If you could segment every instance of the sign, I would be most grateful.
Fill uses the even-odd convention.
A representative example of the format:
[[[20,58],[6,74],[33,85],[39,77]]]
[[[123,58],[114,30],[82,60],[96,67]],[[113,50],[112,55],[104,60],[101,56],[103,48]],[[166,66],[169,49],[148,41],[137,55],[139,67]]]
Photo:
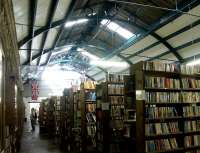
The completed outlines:
[[[37,81],[35,81],[31,84],[32,92],[32,100],[37,100],[38,99],[39,91],[39,87]]]

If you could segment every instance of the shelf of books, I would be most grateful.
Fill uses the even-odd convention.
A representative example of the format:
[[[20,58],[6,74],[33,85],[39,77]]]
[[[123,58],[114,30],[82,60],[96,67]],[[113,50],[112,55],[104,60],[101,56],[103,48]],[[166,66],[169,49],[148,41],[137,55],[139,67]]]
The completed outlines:
[[[200,71],[200,66],[194,66],[192,67],[184,65],[174,64],[155,62],[140,62],[132,66],[131,70],[131,74],[135,75],[135,85],[136,93],[135,97],[136,101],[136,137],[137,149],[137,153],[146,153],[144,152],[153,153],[175,152],[188,153],[196,153],[200,152],[200,135],[199,131],[200,123],[200,109],[199,105],[200,99],[200,94],[199,90],[200,86],[200,77],[198,74]]]
[[[112,153],[120,152],[124,152],[124,140],[123,138],[124,122],[125,107],[124,102],[124,77],[123,75],[113,74],[108,74],[107,78],[107,82],[108,96],[108,100],[110,104],[110,140],[109,144],[110,144],[109,148],[109,152]]]
[[[134,98],[135,96],[135,87],[134,76],[132,75],[125,75],[124,78],[124,97],[125,105],[124,122],[124,128],[125,134],[124,132],[125,142],[126,150],[125,148],[126,153],[133,152],[135,151],[136,147],[136,103]]]
[[[97,103],[96,112],[96,129],[97,127],[96,134],[96,140],[97,146],[96,148],[98,153],[102,153],[110,151],[109,150],[109,135],[110,135],[109,131],[110,111],[107,93],[107,83],[101,83],[96,86],[96,99]]]
[[[47,107],[47,129],[49,137],[54,137],[55,135],[56,130],[55,119],[55,103],[56,97],[51,97],[48,102]]]
[[[71,88],[67,89],[64,89],[63,94],[62,98],[61,96],[61,101],[60,105],[61,109],[61,148],[62,148],[67,151],[70,152],[73,144],[72,143],[72,137],[73,119],[73,92]]]
[[[81,84],[81,92],[80,90],[81,98],[81,113],[82,119],[81,117],[82,123],[81,122],[82,129],[82,136],[83,148],[83,152],[90,152],[95,150],[96,148],[96,94],[95,90],[96,86],[96,83],[92,81],[87,81]]]
[[[48,99],[43,100],[40,104],[39,111],[39,120],[40,132],[47,132],[46,129],[47,131],[46,127],[47,129],[47,111]]]
[[[55,130],[56,137],[60,137],[60,133],[61,123],[61,107],[60,102],[61,98],[59,97],[55,97],[55,124],[56,128],[55,126],[56,132]]]
[[[74,122],[72,130],[73,140],[72,152],[76,153],[80,153],[82,150],[81,128],[81,105],[80,94],[80,90],[79,90],[73,93],[73,95],[74,98],[73,99],[74,103],[73,101],[74,108],[73,106],[74,118]]]

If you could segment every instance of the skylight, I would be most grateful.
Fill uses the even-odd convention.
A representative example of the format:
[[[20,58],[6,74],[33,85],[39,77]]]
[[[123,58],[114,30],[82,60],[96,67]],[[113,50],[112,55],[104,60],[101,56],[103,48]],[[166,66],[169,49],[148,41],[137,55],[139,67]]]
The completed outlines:
[[[65,23],[65,27],[67,28],[71,27],[75,25],[82,24],[88,22],[88,19],[82,18],[84,19],[79,19],[74,21],[70,21]]]
[[[96,56],[81,48],[78,48],[77,51],[81,52],[81,54],[88,57],[92,60],[99,60],[100,58]]]
[[[106,19],[103,19],[101,22],[102,25],[105,26],[110,30],[115,32],[121,36],[126,39],[128,39],[132,37],[135,37],[136,35],[126,29],[122,27],[116,23]]]

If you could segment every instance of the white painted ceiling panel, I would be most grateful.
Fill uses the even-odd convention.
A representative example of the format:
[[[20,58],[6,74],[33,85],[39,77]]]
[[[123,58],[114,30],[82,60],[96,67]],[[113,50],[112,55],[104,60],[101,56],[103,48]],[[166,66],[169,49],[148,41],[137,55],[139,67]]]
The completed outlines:
[[[200,38],[200,25],[199,25],[197,26],[196,26],[193,28],[183,33],[182,33],[175,37],[168,40],[168,41],[173,47],[177,47],[191,41],[196,39],[199,38]]]
[[[111,61],[115,61],[119,62],[123,60],[119,57],[117,56],[115,56],[110,59],[108,60]]]
[[[48,56],[47,52],[45,55],[44,53],[41,57],[40,61],[40,65],[44,64],[46,61]]]
[[[86,73],[90,76],[92,76],[97,73],[101,71],[100,69],[96,68],[92,68],[91,70]]]
[[[101,73],[93,77],[96,81],[103,80],[101,79],[106,79],[106,76],[104,72]]]
[[[53,44],[58,33],[58,29],[56,28],[52,28],[54,29],[49,30],[48,34],[44,47],[44,49],[48,49],[52,47]]]
[[[140,55],[149,57],[153,57],[165,52],[168,51],[168,47],[167,49],[163,44],[160,44],[148,50],[141,54],[138,55]]]
[[[130,59],[133,64],[137,63],[138,62],[148,60],[148,58],[144,57],[134,57]]]
[[[47,19],[50,5],[51,1],[52,0],[38,0],[37,9],[36,14],[35,25],[40,26],[45,26],[46,24]]]
[[[38,58],[36,59],[32,61],[31,60],[31,65],[36,66],[37,64]]]
[[[128,68],[116,67],[118,68],[114,67],[109,67],[111,68],[106,69],[108,73],[116,73],[121,72],[127,69]]]
[[[184,58],[190,57],[195,55],[200,54],[200,43],[196,43],[196,44],[190,46],[186,48],[184,48],[178,51],[179,54]]]
[[[26,44],[22,46],[21,49],[25,49],[25,50],[19,50],[20,60],[20,64],[23,64],[26,60],[27,62],[27,56],[28,56],[27,52],[29,51],[26,50],[27,48],[27,44]]]
[[[19,50],[20,60],[20,64],[23,64],[27,59],[27,51],[25,50],[21,50],[20,52]]]
[[[145,48],[150,45],[158,41],[153,37],[151,36],[148,36],[146,37],[135,44],[121,52],[123,53],[132,54],[140,50]]]
[[[21,40],[28,35],[28,30],[27,26],[20,25],[16,25],[17,39],[19,42]]]
[[[168,54],[163,56],[158,59],[153,60],[156,61],[158,61],[166,63],[170,63],[173,62],[178,61],[176,57],[175,58],[174,54],[170,53]]]
[[[56,21],[64,18],[67,11],[68,11],[70,3],[71,3],[71,0],[59,0],[59,2],[54,16],[53,21]]]
[[[25,25],[20,25],[16,24],[17,38],[18,41],[22,40],[28,33],[28,27],[26,26],[28,23],[29,7],[29,1],[27,0],[15,0],[11,1],[13,2],[13,8],[14,12],[15,22],[20,24],[24,24]]]
[[[35,49],[40,49],[41,42],[43,35],[43,33],[39,35],[34,38],[32,42],[32,47],[33,51]]]
[[[190,15],[184,14],[186,15],[183,15],[178,18],[172,22],[171,22],[168,24],[164,26],[155,32],[158,34],[163,37],[165,37],[169,35],[186,26],[189,25],[194,22],[198,20],[200,18],[196,17]],[[199,15],[200,17],[200,5],[198,5],[198,6],[194,8],[190,11],[189,12],[189,13]]]

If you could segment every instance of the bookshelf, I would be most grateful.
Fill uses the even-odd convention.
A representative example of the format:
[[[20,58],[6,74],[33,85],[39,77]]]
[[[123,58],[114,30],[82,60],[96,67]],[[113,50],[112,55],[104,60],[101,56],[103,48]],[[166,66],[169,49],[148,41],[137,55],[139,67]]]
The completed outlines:
[[[97,126],[96,141],[97,145],[96,149],[98,153],[110,152],[109,151],[109,139],[110,134],[109,129],[110,129],[109,125],[110,119],[110,111],[108,98],[107,83],[101,83],[96,86],[96,93],[97,97],[96,104],[97,102],[96,115],[96,128]]]
[[[70,152],[73,144],[72,143],[72,137],[73,119],[73,93],[71,88],[67,89],[64,89],[63,94],[62,98],[61,96],[61,101],[60,105],[61,109],[61,141],[61,148],[69,152]]]
[[[81,105],[80,94],[80,90],[79,90],[73,93],[73,95],[74,99],[73,97],[73,104],[74,108],[73,106],[74,118],[74,122],[73,122],[74,124],[72,130],[73,139],[72,152],[79,153],[82,151],[81,130]]]
[[[135,151],[136,147],[136,103],[134,98],[135,96],[135,88],[134,75],[128,75],[124,76],[124,96],[125,106],[124,123],[124,127],[125,135],[124,133],[125,142],[126,150],[125,148],[126,153],[133,152]]]
[[[90,152],[95,150],[96,148],[96,94],[95,90],[96,86],[96,83],[92,81],[87,81],[81,84],[80,96],[81,106],[81,120],[82,138],[83,148],[83,152]]]
[[[55,124],[56,128],[54,129],[56,129],[55,133],[56,131],[56,136],[59,137],[60,136],[60,132],[62,131],[60,131],[61,125],[61,103],[60,105],[61,101],[60,103],[61,98],[59,97],[55,97]]]
[[[47,111],[48,99],[44,99],[46,100],[42,100],[41,104],[40,102],[39,113],[39,122],[40,132],[42,133],[43,132],[47,132]]]
[[[138,147],[137,149],[137,153],[146,153],[144,152],[152,153],[175,152],[188,153],[193,152],[197,153],[200,152],[200,143],[199,122],[200,118],[199,105],[199,96],[200,76],[196,75],[199,73],[199,66],[189,67],[184,65],[164,63],[154,62],[140,62],[132,66],[131,70],[131,74],[135,76],[135,85],[136,93],[135,97],[136,101],[136,143]]]
[[[55,113],[55,105],[56,97],[51,97],[48,102],[47,107],[47,130],[49,137],[54,137],[55,135],[56,130]]]

